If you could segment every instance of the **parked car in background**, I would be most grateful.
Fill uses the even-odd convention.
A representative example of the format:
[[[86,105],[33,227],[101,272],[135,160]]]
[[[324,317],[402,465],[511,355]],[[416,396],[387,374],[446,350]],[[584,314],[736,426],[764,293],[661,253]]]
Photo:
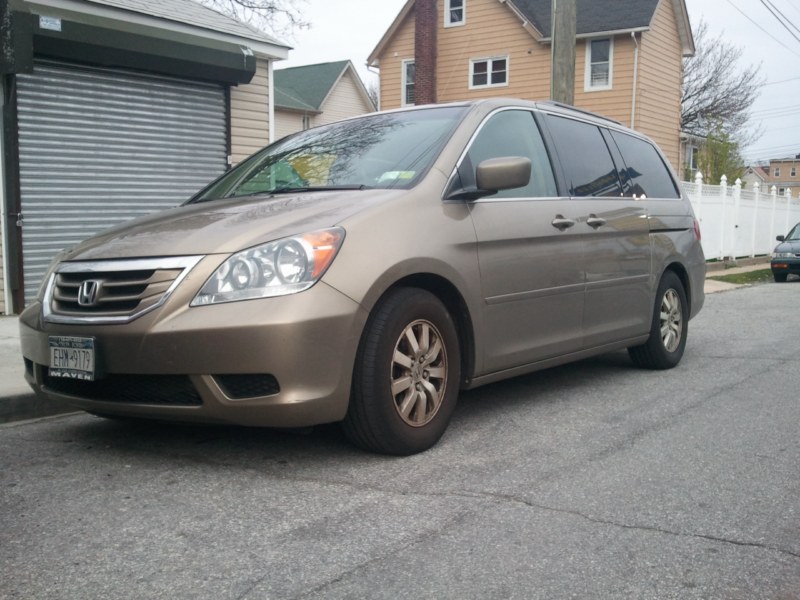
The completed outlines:
[[[780,235],[776,238],[778,242],[781,242],[773,251],[770,264],[775,282],[785,282],[790,274],[800,275],[800,224],[798,222],[786,236]]]
[[[437,442],[447,426],[461,390],[626,347],[635,365],[662,370],[676,366],[684,353],[689,321],[702,308],[705,262],[691,205],[657,147],[646,138],[611,121],[555,104],[504,100],[486,100],[378,113],[304,131],[276,142],[227,173],[182,206],[120,226],[64,252],[51,266],[37,299],[19,318],[27,378],[37,393],[101,415],[289,427],[341,421],[348,438],[367,450],[400,455],[423,451]]]

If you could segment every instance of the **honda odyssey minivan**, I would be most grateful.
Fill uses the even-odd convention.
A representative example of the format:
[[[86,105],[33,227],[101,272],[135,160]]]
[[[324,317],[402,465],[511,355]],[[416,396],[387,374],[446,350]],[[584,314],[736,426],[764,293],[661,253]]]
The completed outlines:
[[[459,391],[595,355],[627,348],[635,366],[663,370],[678,365],[685,350],[689,321],[703,306],[704,259],[697,220],[664,156],[648,138],[606,119],[556,104],[506,100],[486,100],[376,113],[300,132],[272,144],[223,175],[183,205],[116,227],[60,254],[51,265],[35,302],[20,315],[21,339],[27,379],[37,393],[99,415],[292,428],[339,421],[354,444],[371,451],[402,455],[423,451],[439,441],[456,406]]]

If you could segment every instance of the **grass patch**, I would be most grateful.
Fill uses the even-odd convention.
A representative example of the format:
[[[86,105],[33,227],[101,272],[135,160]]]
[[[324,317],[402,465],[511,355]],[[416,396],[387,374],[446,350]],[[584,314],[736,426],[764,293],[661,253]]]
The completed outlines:
[[[735,284],[744,285],[765,283],[773,281],[773,276],[770,269],[761,269],[757,270],[735,274],[713,276],[709,279]]]

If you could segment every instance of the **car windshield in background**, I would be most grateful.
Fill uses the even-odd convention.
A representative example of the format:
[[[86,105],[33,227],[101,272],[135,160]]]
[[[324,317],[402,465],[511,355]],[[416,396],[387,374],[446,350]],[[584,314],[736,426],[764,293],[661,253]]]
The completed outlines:
[[[786,237],[784,241],[800,241],[800,223],[798,223],[789,233]]]
[[[377,114],[311,129],[281,140],[258,153],[215,182],[189,202],[200,202],[217,199],[262,194],[336,189],[411,188],[428,169],[466,110],[462,107],[439,107],[398,113]]]

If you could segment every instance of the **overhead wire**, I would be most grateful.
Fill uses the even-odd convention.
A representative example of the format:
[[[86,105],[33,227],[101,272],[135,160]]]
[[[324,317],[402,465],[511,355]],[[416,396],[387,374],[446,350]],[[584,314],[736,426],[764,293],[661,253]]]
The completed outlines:
[[[768,0],[760,0],[761,4],[768,10],[784,29],[786,29],[792,37],[800,43],[800,38],[792,29],[789,24],[800,32],[793,23],[784,17],[781,20],[782,13]]]
[[[777,43],[783,47],[783,48],[799,57],[800,57],[800,53],[797,52],[790,48],[784,43],[764,28],[758,23],[752,19],[750,15],[747,14],[734,4],[732,0],[726,0],[731,6],[741,14],[750,22],[756,27]]]
[[[795,78],[786,79],[772,82],[768,82],[764,83],[761,87],[763,87],[781,84],[794,81],[800,80],[800,77],[793,77]]]

